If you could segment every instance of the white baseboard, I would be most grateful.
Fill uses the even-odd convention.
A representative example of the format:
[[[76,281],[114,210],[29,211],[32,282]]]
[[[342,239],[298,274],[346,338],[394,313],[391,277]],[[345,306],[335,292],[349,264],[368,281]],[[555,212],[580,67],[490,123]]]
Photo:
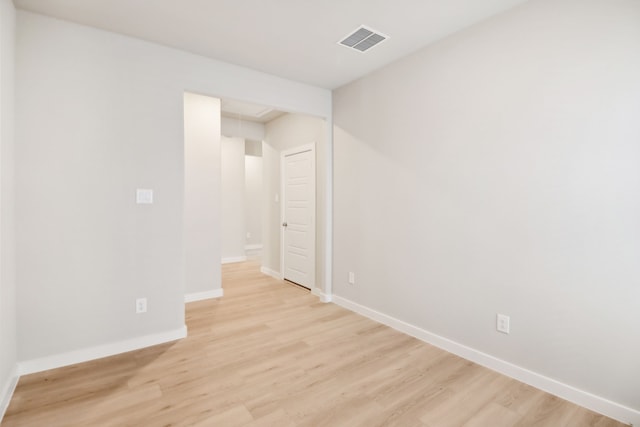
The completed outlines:
[[[242,262],[247,261],[247,257],[245,256],[240,256],[236,257],[230,257],[222,258],[221,260],[221,264],[225,264]]]
[[[430,332],[405,322],[333,294],[333,302],[338,305],[421,340],[483,366],[586,408],[624,423],[640,427],[640,411],[619,404],[534,372]]]
[[[323,292],[318,288],[313,288],[311,292],[313,293],[311,294],[318,296],[321,302],[326,303],[332,302],[332,296],[331,294],[327,294]]]
[[[153,334],[109,344],[100,345],[95,347],[87,348],[41,358],[24,361],[18,363],[18,375],[25,375],[79,363],[110,356],[181,339],[187,337],[187,330],[186,325],[181,328],[166,332]]]
[[[244,246],[245,254],[249,260],[250,257],[251,258],[259,258],[262,253],[263,245],[261,244],[252,244]]]
[[[9,405],[14,392],[18,382],[19,378],[17,364],[13,370],[6,382],[0,390],[0,423],[4,416]]]
[[[283,280],[283,276],[278,272],[276,271],[263,266],[262,266],[260,270],[263,274],[267,275],[279,280]]]
[[[224,292],[222,288],[216,289],[202,292],[186,294],[184,299],[185,303],[193,302],[198,301],[219,298],[223,296]]]

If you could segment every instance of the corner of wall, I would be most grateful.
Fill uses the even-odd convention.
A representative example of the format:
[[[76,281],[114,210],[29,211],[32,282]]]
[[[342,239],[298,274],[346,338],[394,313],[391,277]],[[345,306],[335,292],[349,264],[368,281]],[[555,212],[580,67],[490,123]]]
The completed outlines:
[[[19,378],[16,365],[17,343],[16,326],[17,322],[16,303],[14,216],[14,192],[13,188],[15,129],[14,95],[15,75],[15,37],[16,15],[15,8],[10,0],[1,0],[0,5],[0,273],[0,347],[2,351],[0,355],[0,421],[8,407]]]
[[[12,372],[0,389],[0,422],[1,422],[8,408],[19,380],[18,369],[17,365],[13,368]]]

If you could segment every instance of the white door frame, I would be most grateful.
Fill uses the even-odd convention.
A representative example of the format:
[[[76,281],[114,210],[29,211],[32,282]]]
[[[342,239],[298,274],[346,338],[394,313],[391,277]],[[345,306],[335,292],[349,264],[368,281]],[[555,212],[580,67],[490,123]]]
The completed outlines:
[[[312,262],[312,274],[310,274],[311,282],[309,285],[312,293],[316,292],[316,226],[317,183],[316,166],[316,157],[315,142],[283,151],[282,150],[280,158],[280,192],[281,196],[280,201],[280,269],[283,279],[285,274],[285,265],[284,261],[285,257],[284,232],[284,228],[282,224],[285,220],[285,205],[286,199],[285,186],[285,159],[288,156],[310,151],[312,159],[311,165],[312,171],[314,195],[312,202],[311,228],[312,228],[310,249]]]

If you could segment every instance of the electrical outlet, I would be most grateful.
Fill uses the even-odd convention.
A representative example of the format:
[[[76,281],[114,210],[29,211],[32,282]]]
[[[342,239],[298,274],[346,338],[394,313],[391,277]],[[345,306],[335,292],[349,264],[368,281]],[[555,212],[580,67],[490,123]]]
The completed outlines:
[[[153,204],[153,190],[151,189],[137,189],[136,192],[136,203],[139,204]]]
[[[509,334],[510,332],[510,317],[506,315],[497,313],[496,323],[496,327],[497,331],[502,333]]]
[[[136,299],[136,312],[137,314],[146,313],[147,311],[147,299],[145,298],[140,298]]]
[[[355,285],[355,273],[353,272],[349,272],[348,277],[348,283],[353,285],[354,283]]]

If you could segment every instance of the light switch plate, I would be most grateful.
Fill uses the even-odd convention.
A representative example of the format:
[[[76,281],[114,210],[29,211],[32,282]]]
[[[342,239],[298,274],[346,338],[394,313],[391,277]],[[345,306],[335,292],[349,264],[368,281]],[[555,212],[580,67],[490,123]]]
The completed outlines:
[[[152,204],[153,202],[153,190],[151,189],[137,189],[136,194],[136,203],[139,204]]]

